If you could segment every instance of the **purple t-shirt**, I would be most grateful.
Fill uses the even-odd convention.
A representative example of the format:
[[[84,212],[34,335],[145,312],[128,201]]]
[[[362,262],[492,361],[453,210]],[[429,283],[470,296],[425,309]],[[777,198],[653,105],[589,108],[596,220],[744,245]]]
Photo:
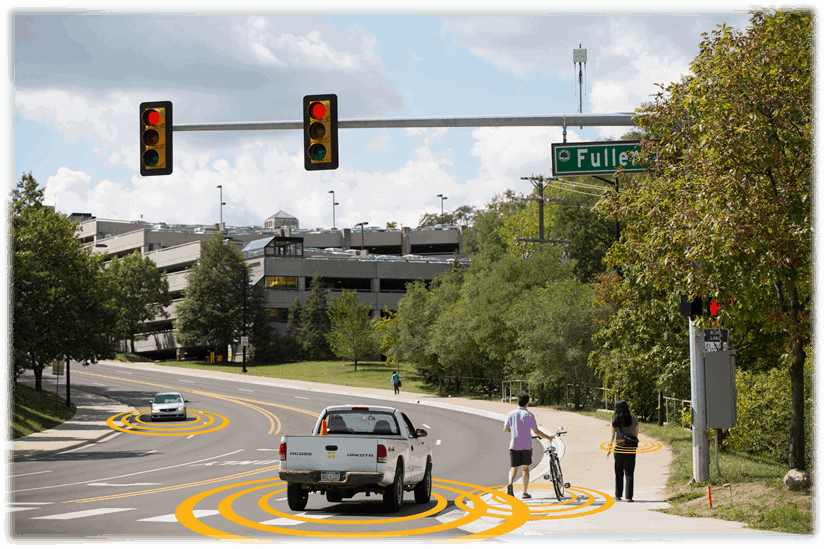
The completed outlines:
[[[535,416],[524,407],[520,407],[508,414],[505,424],[511,430],[511,435],[510,450],[528,450],[532,448],[531,435],[532,437],[532,429],[537,429],[537,422]]]

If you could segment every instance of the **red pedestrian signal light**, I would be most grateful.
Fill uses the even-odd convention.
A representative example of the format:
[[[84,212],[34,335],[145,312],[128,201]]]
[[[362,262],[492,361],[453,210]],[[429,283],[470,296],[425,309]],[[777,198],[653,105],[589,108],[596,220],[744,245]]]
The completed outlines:
[[[339,164],[338,153],[338,129],[337,98],[335,94],[305,96],[303,100],[304,144],[304,164],[307,171],[338,169]]]
[[[139,108],[140,124],[140,172],[142,176],[168,175],[172,173],[172,161],[173,157],[172,150],[172,101],[159,101],[141,103]]]

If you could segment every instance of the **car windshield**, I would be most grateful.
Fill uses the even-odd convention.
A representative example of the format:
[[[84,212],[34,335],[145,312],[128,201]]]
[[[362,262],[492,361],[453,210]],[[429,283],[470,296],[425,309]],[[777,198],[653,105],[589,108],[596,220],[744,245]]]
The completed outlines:
[[[170,394],[158,394],[154,400],[155,404],[159,404],[178,403],[182,402],[182,398],[180,395]]]
[[[385,412],[376,412],[348,410],[330,412],[324,419],[328,434],[355,434],[378,435],[398,435],[399,431],[397,422],[393,414]]]

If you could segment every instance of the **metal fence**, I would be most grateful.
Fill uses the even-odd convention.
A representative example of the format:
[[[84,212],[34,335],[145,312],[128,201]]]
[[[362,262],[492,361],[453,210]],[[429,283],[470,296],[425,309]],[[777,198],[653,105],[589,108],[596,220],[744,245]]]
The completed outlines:
[[[678,420],[682,427],[689,427],[690,423],[685,423],[684,419],[687,414],[683,413],[687,408],[685,404],[689,406],[690,417],[692,410],[692,404],[691,400],[674,398],[664,396],[665,410],[665,420],[669,425],[670,421],[670,417],[669,413],[670,409],[670,401],[672,401],[673,415],[678,414]],[[680,407],[677,405],[680,401]]]

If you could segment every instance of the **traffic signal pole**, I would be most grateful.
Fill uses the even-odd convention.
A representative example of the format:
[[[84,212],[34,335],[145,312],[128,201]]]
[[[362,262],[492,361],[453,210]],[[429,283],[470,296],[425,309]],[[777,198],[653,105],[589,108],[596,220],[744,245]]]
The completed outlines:
[[[706,482],[709,478],[709,446],[707,421],[706,390],[706,374],[704,366],[704,332],[695,327],[696,322],[691,315],[689,322],[690,359],[692,414],[692,441],[693,481],[698,482]]]
[[[545,126],[564,127],[571,125],[594,127],[603,126],[635,126],[636,113],[616,113],[612,114],[570,114],[515,116],[491,116],[377,119],[363,119],[339,120],[337,125],[339,129],[434,127],[492,127],[515,126]],[[304,121],[284,121],[282,122],[252,122],[209,124],[177,124],[172,127],[174,132],[195,131],[282,130],[303,130]]]

